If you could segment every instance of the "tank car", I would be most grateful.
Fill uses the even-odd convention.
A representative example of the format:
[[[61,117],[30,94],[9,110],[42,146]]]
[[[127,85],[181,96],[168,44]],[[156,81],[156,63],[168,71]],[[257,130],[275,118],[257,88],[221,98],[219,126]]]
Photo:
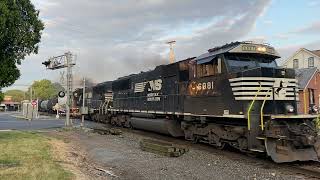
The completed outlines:
[[[274,48],[266,44],[259,44],[248,42],[234,42],[222,46],[210,49],[207,53],[172,64],[158,66],[153,70],[121,78],[112,82],[112,98],[100,98],[101,102],[95,113],[102,120],[115,125],[130,127],[157,132],[187,139],[196,142],[205,142],[222,149],[226,144],[248,153],[264,153],[271,157],[277,163],[297,161],[318,161],[318,139],[315,121],[318,115],[306,115],[297,113],[297,102],[299,101],[297,81],[293,69],[288,69],[277,66],[276,60],[280,57]]]

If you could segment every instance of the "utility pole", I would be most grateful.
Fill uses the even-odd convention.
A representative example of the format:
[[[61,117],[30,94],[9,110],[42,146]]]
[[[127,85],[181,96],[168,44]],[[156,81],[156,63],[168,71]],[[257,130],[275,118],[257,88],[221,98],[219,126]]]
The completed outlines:
[[[72,102],[73,92],[72,94],[73,86],[72,88],[73,83],[72,68],[75,64],[75,62],[73,60],[73,56],[71,52],[66,52],[65,54],[58,56],[50,58],[49,59],[49,60],[42,63],[42,64],[46,66],[47,69],[54,70],[66,68],[67,70],[67,88],[66,92],[67,96],[66,109],[66,117],[65,126],[70,127],[68,126],[72,126],[72,122],[70,118],[70,109]]]
[[[85,95],[86,81],[84,77],[83,82],[83,93],[82,98],[83,96],[82,108],[82,112],[85,108]],[[82,116],[81,127],[84,127],[84,113],[82,113]]]
[[[173,46],[175,45],[176,41],[175,40],[171,41],[170,41],[166,43],[170,45],[170,49],[169,58],[171,64],[175,62],[175,56]]]
[[[32,97],[33,91],[32,84],[30,87],[30,104],[32,101]]]

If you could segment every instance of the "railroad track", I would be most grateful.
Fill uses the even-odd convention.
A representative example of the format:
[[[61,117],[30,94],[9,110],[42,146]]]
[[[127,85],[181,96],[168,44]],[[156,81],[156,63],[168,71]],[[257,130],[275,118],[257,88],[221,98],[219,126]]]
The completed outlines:
[[[207,144],[193,144],[192,142],[181,139],[168,136],[152,132],[140,130],[117,127],[121,129],[124,132],[131,133],[147,137],[148,138],[158,139],[187,146],[200,150],[206,151],[214,154],[218,154],[223,155],[231,159],[243,161],[247,163],[264,167],[267,169],[279,169],[285,174],[293,175],[291,174],[301,175],[309,179],[320,179],[320,162],[306,162],[290,163],[278,164],[267,158],[246,156],[246,154],[236,150],[231,149],[226,151],[217,149]],[[108,124],[103,124],[104,126],[109,127],[114,127]]]
[[[290,164],[286,164],[285,167],[288,171],[293,172],[293,173],[302,175],[312,179],[320,179],[320,163],[316,162],[308,162],[310,163],[306,163]]]

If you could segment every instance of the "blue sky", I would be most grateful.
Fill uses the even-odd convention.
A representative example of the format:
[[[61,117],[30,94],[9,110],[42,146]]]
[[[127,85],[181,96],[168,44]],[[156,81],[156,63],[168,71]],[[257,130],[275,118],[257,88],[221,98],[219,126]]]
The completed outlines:
[[[168,63],[168,46],[165,42],[173,39],[178,41],[175,48],[177,59],[200,55],[210,48],[233,41],[246,40],[252,40],[268,43],[276,47],[284,59],[302,47],[312,49],[320,49],[320,0],[295,1],[283,0],[258,0],[254,1],[248,0],[233,1],[229,0],[222,1],[218,0],[204,0],[200,2],[196,0],[121,0],[94,0],[90,1],[84,0],[31,0],[40,12],[41,19],[45,22],[46,26],[38,54],[26,58],[20,67],[22,75],[15,85],[5,89],[26,89],[26,85],[30,84],[35,80],[46,78],[55,81],[59,81],[59,72],[48,71],[40,64],[49,57],[62,54],[69,51],[77,55],[77,65],[74,70],[76,82],[80,82],[81,77],[87,77],[96,82],[101,82],[129,74],[151,69],[156,65]]]
[[[310,26],[314,23],[319,23],[320,21],[319,16],[320,18],[320,1],[314,0],[305,1],[301,0],[292,1],[288,0],[274,0],[266,11],[265,14],[258,19],[256,29],[248,35],[255,36],[264,36],[268,42],[275,46],[281,47],[284,46],[290,46],[296,44],[306,44],[311,43],[319,39],[319,34],[313,33],[306,33],[294,34],[293,32]]]

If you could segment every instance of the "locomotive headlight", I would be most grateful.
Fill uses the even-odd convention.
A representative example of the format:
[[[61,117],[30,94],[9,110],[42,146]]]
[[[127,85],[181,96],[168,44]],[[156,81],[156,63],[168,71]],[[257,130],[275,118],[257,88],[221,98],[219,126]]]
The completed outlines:
[[[266,47],[258,47],[257,50],[261,52],[266,52]]]
[[[293,113],[295,109],[294,108],[292,105],[288,104],[284,107],[286,107],[287,112],[292,113]]]

